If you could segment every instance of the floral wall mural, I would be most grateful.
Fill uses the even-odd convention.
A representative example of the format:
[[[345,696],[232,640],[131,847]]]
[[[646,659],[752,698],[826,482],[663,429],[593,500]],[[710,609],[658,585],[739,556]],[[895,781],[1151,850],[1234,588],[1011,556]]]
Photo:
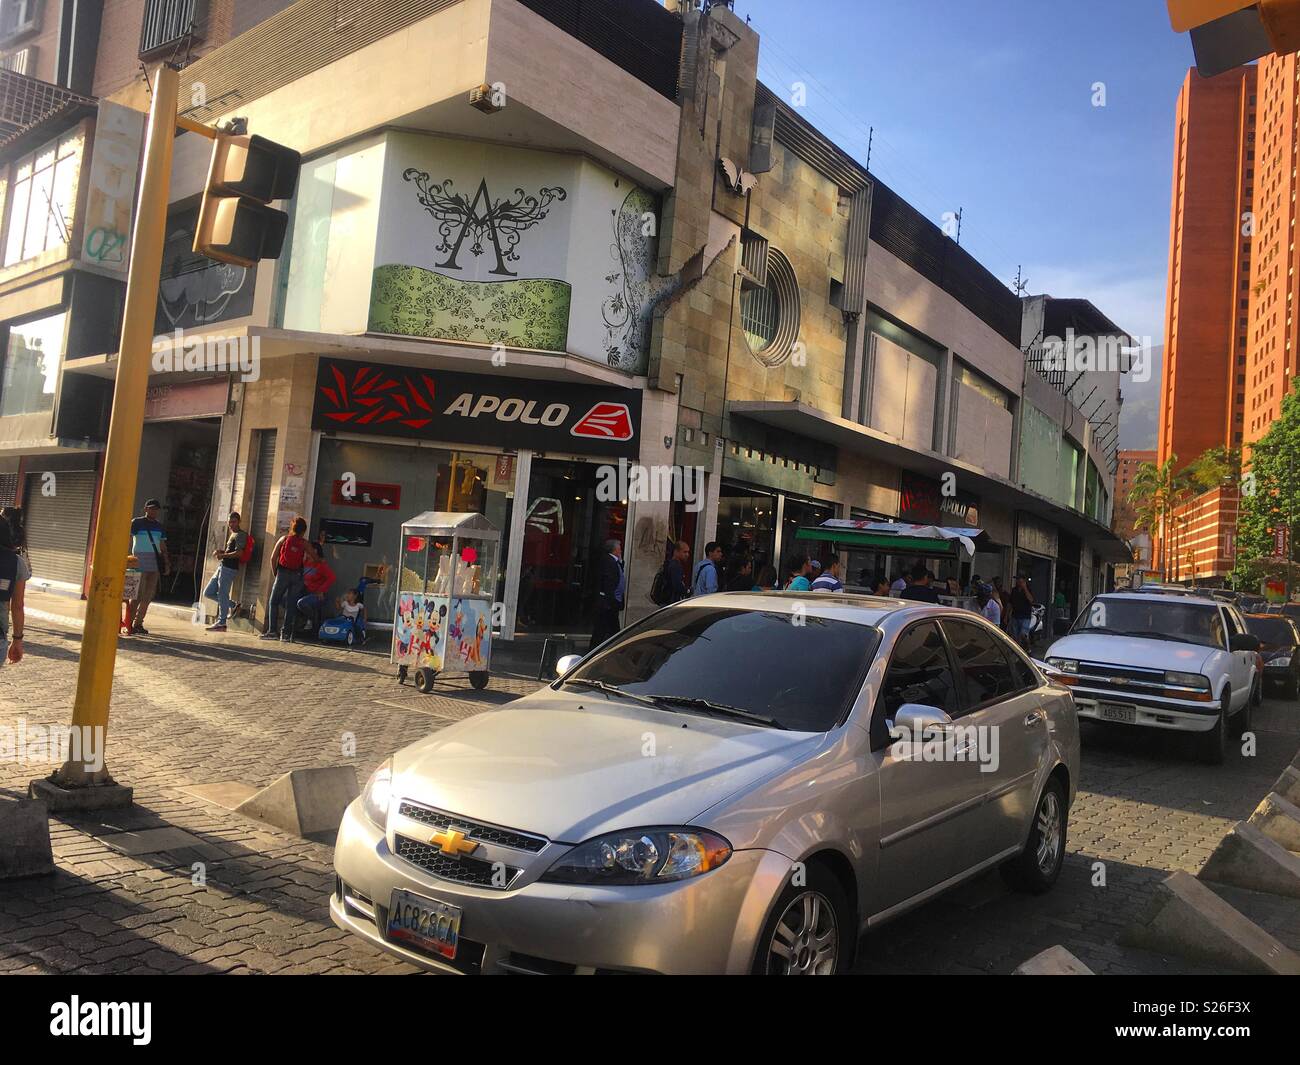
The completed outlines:
[[[634,373],[645,373],[654,303],[664,295],[671,281],[656,277],[658,201],[654,195],[583,157],[395,132],[387,140],[366,330],[371,332],[566,352]]]

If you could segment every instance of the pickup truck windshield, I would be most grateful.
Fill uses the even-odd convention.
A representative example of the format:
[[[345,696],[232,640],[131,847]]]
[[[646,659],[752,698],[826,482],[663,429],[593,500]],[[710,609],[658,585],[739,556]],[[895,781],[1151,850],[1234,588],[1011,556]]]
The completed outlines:
[[[1094,599],[1079,617],[1071,631],[1077,633],[1111,634],[1169,640],[1220,648],[1226,647],[1221,615],[1218,606],[1181,601],[1174,597],[1152,595],[1141,599],[1100,596]]]

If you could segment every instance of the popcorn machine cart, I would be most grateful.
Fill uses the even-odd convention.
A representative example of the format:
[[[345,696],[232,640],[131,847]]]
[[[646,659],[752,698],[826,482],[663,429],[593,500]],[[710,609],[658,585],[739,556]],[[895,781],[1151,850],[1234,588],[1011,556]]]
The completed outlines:
[[[475,689],[486,688],[489,678],[493,598],[497,583],[500,533],[486,518],[476,513],[425,512],[404,522],[401,532],[400,561],[391,661],[399,666],[398,681],[402,684],[413,669],[416,689],[428,694],[438,674],[467,675]]]

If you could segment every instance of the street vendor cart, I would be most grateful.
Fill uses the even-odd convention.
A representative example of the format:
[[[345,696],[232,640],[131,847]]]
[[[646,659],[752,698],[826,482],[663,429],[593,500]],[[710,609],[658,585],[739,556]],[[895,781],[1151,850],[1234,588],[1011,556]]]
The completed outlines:
[[[478,513],[425,512],[403,523],[398,556],[401,561],[394,616],[391,661],[398,665],[401,684],[413,670],[416,689],[427,694],[438,675],[467,675],[475,689],[485,688],[489,680],[493,599],[497,583],[500,531]]]

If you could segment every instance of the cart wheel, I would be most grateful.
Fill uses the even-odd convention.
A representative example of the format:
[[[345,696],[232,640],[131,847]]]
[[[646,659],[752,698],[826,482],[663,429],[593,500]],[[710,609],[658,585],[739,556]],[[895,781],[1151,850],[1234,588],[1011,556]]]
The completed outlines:
[[[408,673],[408,666],[404,664],[399,666],[398,675],[398,681],[399,685],[404,685],[407,679]]]
[[[488,686],[489,680],[489,671],[474,671],[469,674],[470,681],[473,688],[477,690],[483,690]]]
[[[437,675],[437,671],[428,667],[421,667],[416,674],[415,685],[417,690],[424,694],[429,694],[432,690],[434,681]]]

